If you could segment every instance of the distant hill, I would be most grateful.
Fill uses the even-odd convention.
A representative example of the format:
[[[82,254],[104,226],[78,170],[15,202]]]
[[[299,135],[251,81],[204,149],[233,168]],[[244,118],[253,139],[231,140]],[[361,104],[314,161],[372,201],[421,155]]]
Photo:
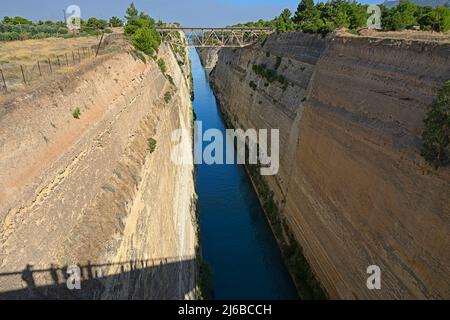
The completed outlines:
[[[416,4],[420,6],[431,6],[433,7],[446,5],[450,6],[450,0],[410,0],[411,2]],[[391,8],[397,5],[400,2],[397,0],[392,0],[390,1],[386,1],[382,4],[386,7],[389,8]]]

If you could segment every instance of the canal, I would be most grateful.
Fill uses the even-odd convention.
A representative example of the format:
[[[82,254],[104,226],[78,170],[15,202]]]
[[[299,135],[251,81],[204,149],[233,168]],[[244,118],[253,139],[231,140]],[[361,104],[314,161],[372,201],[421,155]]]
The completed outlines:
[[[197,175],[196,180],[199,199],[201,236],[204,260],[210,265],[213,275],[213,295],[215,299],[298,299],[297,293],[291,278],[283,262],[281,254],[243,165],[213,165],[199,164],[197,168]],[[214,94],[207,80],[205,72],[195,48],[190,50],[195,92],[194,109],[198,121],[202,122],[203,131],[212,128],[218,129],[225,133],[225,127],[219,111]]]

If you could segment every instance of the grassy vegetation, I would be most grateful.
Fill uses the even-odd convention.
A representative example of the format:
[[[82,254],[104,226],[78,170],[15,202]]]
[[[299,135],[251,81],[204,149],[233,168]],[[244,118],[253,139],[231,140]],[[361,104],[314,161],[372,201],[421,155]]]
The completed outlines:
[[[143,62],[146,63],[147,61],[144,53],[136,49],[135,49],[130,52],[134,57],[135,57],[139,59]]]
[[[189,80],[191,92],[191,101],[194,101],[195,97],[194,88],[194,82],[192,72],[192,70],[190,70],[189,76]]]
[[[170,91],[167,91],[164,96],[164,100],[167,105],[171,100],[173,95]]]
[[[450,80],[448,80],[438,92],[437,95],[429,109],[424,120],[424,126],[425,128],[422,135],[422,144],[423,142],[421,153],[428,163],[432,165],[437,169],[438,167],[448,165],[450,162],[450,153],[449,149],[450,141]]]
[[[81,115],[81,111],[79,107],[76,107],[72,112],[72,114],[73,118],[78,119],[79,119]]]
[[[99,35],[103,31],[106,33],[113,33],[108,27],[108,22],[102,19],[90,18],[86,21],[80,19],[80,32],[75,34],[69,32],[65,22],[41,21],[34,23],[33,22],[21,17],[13,17],[13,18],[5,16],[0,24],[0,41],[10,41],[34,39],[42,39],[52,37],[73,38],[86,36]]]
[[[261,47],[265,47],[264,46],[267,41],[267,35],[263,34],[262,37],[261,35],[258,41],[261,46]]]
[[[167,70],[167,67],[164,60],[161,58],[157,60],[157,63],[162,73],[165,74]]]
[[[186,63],[187,59],[186,50],[186,46],[182,43],[184,43],[184,41],[181,37],[180,33],[175,32],[171,34],[175,37],[174,41],[178,44],[171,45],[172,49],[176,56],[179,66],[184,66]]]
[[[283,59],[279,56],[276,56],[276,59],[275,70],[278,70],[281,64],[282,60]]]
[[[171,75],[167,74],[166,76],[168,80],[171,84],[171,85],[175,85],[174,81]]]
[[[287,80],[285,79],[283,75],[279,74],[278,75],[276,70],[268,69],[266,65],[264,64],[256,65],[255,63],[252,68],[255,73],[260,76],[267,80],[270,84],[271,83],[275,81],[279,82],[282,86],[283,90],[286,90],[289,84]],[[279,63],[280,65],[281,63],[281,57]],[[277,65],[278,63],[278,58],[277,60]]]
[[[150,153],[152,153],[156,150],[157,142],[155,139],[151,138],[150,138],[147,140],[148,144],[148,149]]]

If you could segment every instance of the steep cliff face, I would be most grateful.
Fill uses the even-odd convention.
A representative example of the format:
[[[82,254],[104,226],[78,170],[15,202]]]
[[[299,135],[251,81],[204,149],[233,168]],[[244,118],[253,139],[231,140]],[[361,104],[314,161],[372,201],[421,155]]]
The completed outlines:
[[[280,128],[280,172],[274,177],[264,177],[274,193],[281,215],[300,244],[315,274],[331,298],[450,298],[450,253],[448,249],[450,224],[450,169],[430,170],[420,156],[420,137],[425,113],[437,91],[450,76],[450,45],[435,42],[409,41],[333,35],[326,37],[297,33],[270,36],[265,45],[242,49],[222,49],[211,78],[223,112],[236,128]],[[366,267],[377,264],[381,268],[382,290],[368,290]],[[281,80],[270,79],[262,71],[272,70]],[[203,59],[209,52],[200,52]]]
[[[199,55],[202,57],[201,61],[205,70],[209,73],[213,70],[217,63],[218,58],[218,54],[220,50],[220,46],[216,48],[198,48]]]
[[[0,200],[0,298],[182,299],[195,297],[196,264],[195,260],[196,228],[194,224],[195,196],[192,165],[176,165],[171,159],[172,131],[182,128],[191,131],[192,115],[188,77],[189,65],[180,68],[172,51],[163,45],[158,56],[164,59],[173,80],[172,85],[154,61],[144,63],[126,50],[100,58],[94,63],[61,79],[59,83],[52,86],[38,89],[1,106],[0,123]],[[67,267],[75,264],[81,267],[81,290],[68,290],[66,285]],[[186,140],[182,147],[186,154],[191,154],[192,144]],[[71,111],[78,107],[81,111],[80,119],[75,119]]]

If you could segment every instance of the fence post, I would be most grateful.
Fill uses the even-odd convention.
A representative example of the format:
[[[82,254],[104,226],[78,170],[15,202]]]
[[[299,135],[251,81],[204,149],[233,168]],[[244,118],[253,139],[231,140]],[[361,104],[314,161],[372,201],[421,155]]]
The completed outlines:
[[[40,76],[42,76],[42,74],[39,60],[38,59],[37,63]]]
[[[8,92],[6,83],[5,78],[3,72],[3,71],[1,68],[0,71],[2,78],[5,90],[5,92]]]
[[[52,67],[50,58],[48,58],[48,61],[51,74],[53,71],[52,72]]]
[[[23,78],[24,84],[26,85],[27,84],[26,81],[24,72],[23,67],[24,66],[20,65]]]
[[[61,64],[59,56],[58,55],[57,59],[59,67],[61,68]]]
[[[72,51],[73,64],[75,65],[75,56],[73,50]]]
[[[95,57],[97,57],[100,49],[100,45],[101,46],[104,35],[104,32],[103,32],[98,46],[97,49]]]
[[[66,62],[67,66],[69,66],[68,57],[66,52],[65,54]]]

